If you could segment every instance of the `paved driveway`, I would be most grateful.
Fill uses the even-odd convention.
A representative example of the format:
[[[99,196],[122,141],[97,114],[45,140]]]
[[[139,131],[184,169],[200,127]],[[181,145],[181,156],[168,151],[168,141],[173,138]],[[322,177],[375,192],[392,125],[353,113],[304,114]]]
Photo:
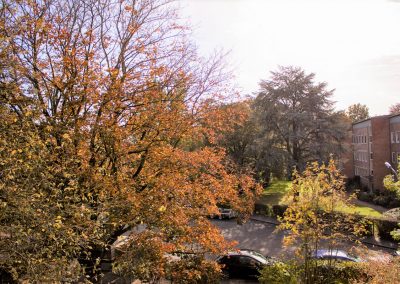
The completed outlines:
[[[268,223],[251,220],[242,225],[238,225],[235,220],[212,220],[212,223],[219,227],[222,233],[226,239],[239,241],[238,242],[237,248],[247,249],[251,249],[259,251],[265,255],[277,257],[290,258],[294,256],[294,247],[287,248],[283,248],[282,241],[285,233],[276,231],[276,225]]]

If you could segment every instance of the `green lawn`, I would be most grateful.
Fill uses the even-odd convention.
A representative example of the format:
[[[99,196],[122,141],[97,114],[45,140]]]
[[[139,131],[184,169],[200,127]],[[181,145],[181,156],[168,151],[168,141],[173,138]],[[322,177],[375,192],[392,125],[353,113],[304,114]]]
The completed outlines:
[[[284,197],[289,190],[292,182],[290,181],[274,181],[266,188],[265,188],[259,200],[259,203],[265,204],[271,206],[279,204],[282,204],[283,202]]]
[[[284,198],[287,193],[290,189],[291,181],[281,181],[277,180],[272,182],[267,188],[265,188],[258,202],[259,203],[271,206],[279,204],[284,204]],[[341,212],[348,213],[353,213],[353,214],[357,213],[364,216],[376,217],[380,217],[383,215],[374,209],[366,206],[361,206],[357,205],[352,208],[348,207],[344,207],[340,209]]]
[[[353,208],[347,207],[340,208],[339,211],[344,213],[359,214],[364,216],[375,217],[382,217],[382,213],[379,212],[372,208],[365,206],[355,205]]]

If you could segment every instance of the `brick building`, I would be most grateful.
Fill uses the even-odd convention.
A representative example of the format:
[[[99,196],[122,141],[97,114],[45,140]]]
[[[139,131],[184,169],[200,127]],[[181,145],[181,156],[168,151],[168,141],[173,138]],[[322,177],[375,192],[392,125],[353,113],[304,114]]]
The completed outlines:
[[[400,157],[400,114],[398,115],[392,116],[389,121],[390,125],[390,150],[391,156],[390,160],[393,166],[393,167],[397,169],[398,164],[398,160]]]
[[[400,156],[400,115],[391,116],[386,115],[384,116],[378,116],[352,124],[352,147],[353,161],[350,171],[347,167],[347,176],[352,177],[359,177],[362,185],[372,190],[384,190],[383,181],[384,177],[391,172],[383,165],[387,161],[393,161],[394,157]],[[352,176],[348,175],[352,172]]]

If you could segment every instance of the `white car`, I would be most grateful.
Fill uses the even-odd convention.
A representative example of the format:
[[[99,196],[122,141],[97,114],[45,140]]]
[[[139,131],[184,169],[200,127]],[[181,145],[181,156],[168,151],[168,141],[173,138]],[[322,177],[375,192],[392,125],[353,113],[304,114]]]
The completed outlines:
[[[218,219],[229,218],[227,219],[236,218],[238,216],[237,212],[232,209],[228,208],[219,208],[219,211],[220,213],[218,217],[220,218]]]

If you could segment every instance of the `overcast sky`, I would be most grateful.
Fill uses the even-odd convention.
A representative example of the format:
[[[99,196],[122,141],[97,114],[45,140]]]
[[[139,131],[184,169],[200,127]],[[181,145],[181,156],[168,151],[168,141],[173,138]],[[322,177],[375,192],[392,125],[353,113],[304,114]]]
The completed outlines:
[[[300,66],[308,72],[314,72],[318,81],[326,81],[330,89],[336,89],[334,98],[337,109],[345,109],[351,104],[360,102],[368,106],[372,115],[386,114],[390,105],[400,102],[400,1],[392,0],[179,0],[182,9],[181,15],[188,18],[194,28],[194,39],[199,48],[200,53],[205,56],[214,50],[222,48],[231,52],[229,56],[229,64],[235,71],[237,85],[241,88],[244,94],[251,94],[257,91],[259,80],[269,78],[271,71],[276,70],[278,65],[289,65]]]

